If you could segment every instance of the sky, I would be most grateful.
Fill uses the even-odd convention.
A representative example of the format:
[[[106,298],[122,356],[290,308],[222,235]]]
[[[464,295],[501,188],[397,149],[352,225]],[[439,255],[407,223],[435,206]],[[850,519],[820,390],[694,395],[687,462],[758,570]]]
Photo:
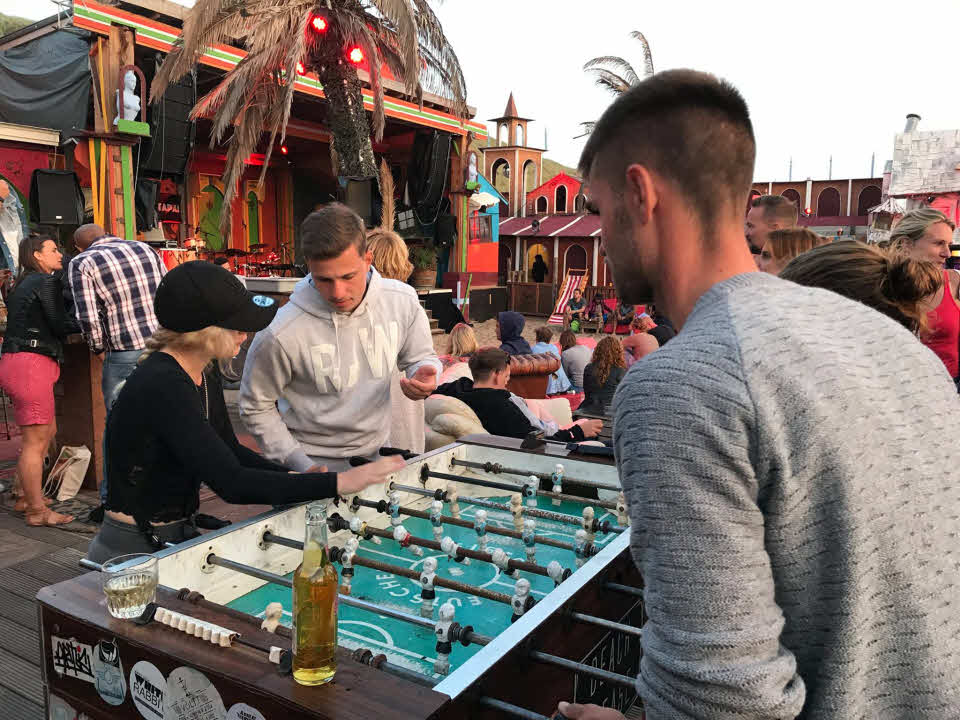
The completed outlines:
[[[502,115],[512,90],[520,115],[531,118],[528,144],[542,146],[547,131],[548,157],[574,167],[585,140],[575,140],[581,121],[597,119],[613,97],[595,86],[581,66],[598,55],[619,55],[642,69],[641,45],[628,36],[633,29],[644,33],[651,47],[655,70],[684,67],[715,73],[738,87],[750,105],[758,146],[755,180],[764,181],[786,180],[791,156],[794,179],[827,177],[831,154],[834,178],[869,177],[872,152],[876,154],[875,175],[881,175],[885,161],[891,158],[894,134],[903,130],[906,113],[921,114],[920,130],[960,128],[960,103],[956,99],[957,32],[960,27],[960,3],[955,0],[912,0],[908,3],[858,0],[807,0],[802,3],[774,3],[704,0],[675,0],[658,4],[627,0],[593,0],[587,3],[552,0],[486,0],[480,3],[447,0],[433,5],[460,59],[468,90],[468,100],[482,121]],[[51,0],[0,0],[0,12],[38,19],[57,12]]]

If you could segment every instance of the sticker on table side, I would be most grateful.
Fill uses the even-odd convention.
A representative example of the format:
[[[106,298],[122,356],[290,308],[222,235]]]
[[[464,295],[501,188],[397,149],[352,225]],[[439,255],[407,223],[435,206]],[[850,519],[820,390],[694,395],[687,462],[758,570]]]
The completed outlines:
[[[80,643],[74,638],[66,639],[51,635],[51,644],[53,655],[53,668],[59,677],[70,677],[94,684],[95,680],[92,664],[93,652],[90,645]]]
[[[231,706],[227,714],[226,720],[266,720],[265,716],[256,709],[244,703],[238,703]]]
[[[135,706],[143,718],[147,720],[163,720],[164,714],[164,701],[166,693],[166,680],[158,668],[148,661],[140,661],[132,666],[129,678],[129,683],[131,698]]]
[[[48,720],[78,720],[77,712],[68,702],[56,695],[50,692],[48,704]]]
[[[93,649],[93,673],[95,677],[95,685],[98,695],[108,704],[114,706],[120,705],[125,701],[127,685],[116,639],[112,640],[102,640]]]
[[[167,679],[167,690],[164,702],[164,720],[225,720],[226,715],[225,707],[218,691],[206,676],[193,668],[181,666],[172,671]]]

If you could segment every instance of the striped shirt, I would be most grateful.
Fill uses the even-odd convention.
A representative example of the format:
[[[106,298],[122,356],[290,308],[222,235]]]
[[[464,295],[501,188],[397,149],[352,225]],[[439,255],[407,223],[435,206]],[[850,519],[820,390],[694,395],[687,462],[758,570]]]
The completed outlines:
[[[144,348],[147,340],[159,326],[154,310],[154,296],[165,271],[158,254],[144,243],[107,236],[76,256],[69,264],[69,280],[75,301],[77,319],[90,347],[94,352],[139,350]]]

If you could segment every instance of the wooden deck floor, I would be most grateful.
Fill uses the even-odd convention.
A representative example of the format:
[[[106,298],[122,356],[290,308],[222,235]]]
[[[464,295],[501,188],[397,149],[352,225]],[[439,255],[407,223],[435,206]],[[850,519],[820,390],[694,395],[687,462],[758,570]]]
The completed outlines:
[[[21,720],[41,720],[45,717],[37,611],[34,598],[41,587],[65,580],[85,572],[77,564],[85,554],[90,537],[58,528],[34,528],[26,526],[22,518],[0,508],[0,636],[4,640],[0,645],[0,703],[4,716]]]

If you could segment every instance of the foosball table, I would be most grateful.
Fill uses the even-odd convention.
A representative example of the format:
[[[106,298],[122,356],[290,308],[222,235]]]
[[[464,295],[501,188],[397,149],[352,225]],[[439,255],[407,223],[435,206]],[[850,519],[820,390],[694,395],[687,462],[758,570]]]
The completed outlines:
[[[133,621],[110,617],[96,571],[39,592],[44,677],[51,719],[183,720],[363,719],[549,718],[560,700],[600,704],[626,711],[638,702],[633,684],[639,669],[641,627],[644,621],[641,579],[630,558],[628,521],[615,467],[609,458],[576,455],[557,443],[536,444],[492,436],[475,436],[412,459],[385,484],[328,503],[329,555],[340,575],[337,671],[332,683],[318,687],[299,686],[290,675],[291,578],[302,557],[304,506],[264,514],[157,552],[160,587],[146,614]]]

